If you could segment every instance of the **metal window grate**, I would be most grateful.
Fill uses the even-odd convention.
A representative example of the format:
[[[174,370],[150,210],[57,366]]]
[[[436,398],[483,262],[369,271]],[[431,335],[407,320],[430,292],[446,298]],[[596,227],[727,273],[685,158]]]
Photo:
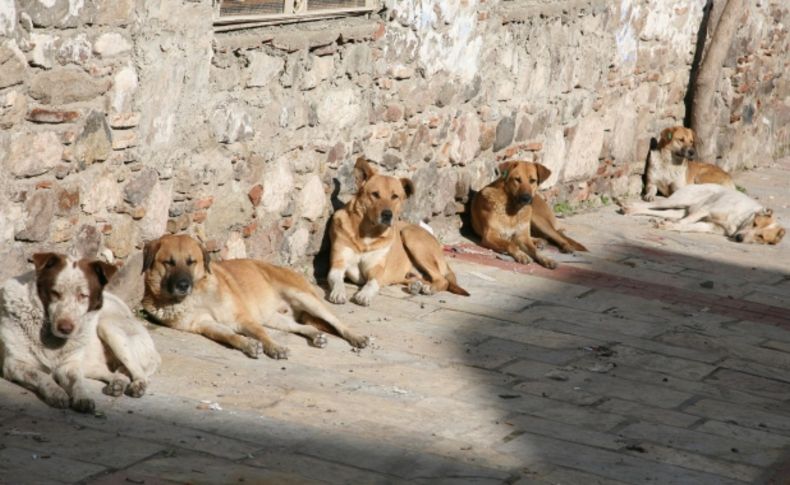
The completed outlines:
[[[222,0],[220,7],[220,16],[251,15],[260,15],[283,14],[285,7],[285,0]]]
[[[366,7],[366,0],[308,0],[307,5],[307,11],[313,11],[348,8],[362,8]]]

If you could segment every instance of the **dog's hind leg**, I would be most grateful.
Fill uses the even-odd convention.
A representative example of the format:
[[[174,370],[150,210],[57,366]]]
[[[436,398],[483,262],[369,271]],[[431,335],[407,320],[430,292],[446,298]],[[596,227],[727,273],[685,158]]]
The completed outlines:
[[[303,325],[293,322],[298,328],[295,330],[287,330],[310,337],[306,332],[308,328],[322,335],[313,325],[322,326],[327,325],[342,338],[349,342],[350,345],[357,348],[363,348],[367,346],[369,342],[369,337],[358,335],[349,329],[325,306],[321,300],[312,294],[302,291],[297,290],[295,291],[289,291],[284,295],[289,303],[297,313],[301,313],[303,318],[308,325]]]
[[[533,214],[531,221],[531,231],[537,230],[538,234],[545,237],[554,243],[565,253],[572,253],[575,251],[587,251],[586,247],[558,231],[549,221],[542,217]],[[533,242],[538,241],[534,237]],[[540,249],[537,244],[536,247]]]

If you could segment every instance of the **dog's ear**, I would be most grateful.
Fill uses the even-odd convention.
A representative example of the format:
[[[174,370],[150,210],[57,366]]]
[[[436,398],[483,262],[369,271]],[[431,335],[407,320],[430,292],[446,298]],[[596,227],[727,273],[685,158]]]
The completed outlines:
[[[203,263],[205,271],[210,274],[211,273],[210,264],[210,254],[204,245],[201,244],[201,248],[203,259]]]
[[[773,210],[769,208],[763,208],[759,214],[767,217],[771,217],[773,214]]]
[[[376,174],[376,172],[374,168],[370,166],[367,159],[364,157],[359,157],[356,161],[354,169],[354,173],[357,187],[358,190],[362,188],[362,187],[370,178]]]
[[[408,178],[401,178],[400,181],[403,187],[406,194],[406,198],[407,198],[411,197],[414,193],[414,185],[412,181]]]
[[[542,184],[545,181],[549,178],[552,172],[548,168],[543,165],[539,163],[535,163],[536,168],[538,176],[538,185]]]
[[[119,269],[114,265],[110,264],[103,261],[92,261],[90,265],[91,270],[97,275],[99,282],[102,287],[106,286],[109,281],[116,273]]]
[[[142,273],[144,273],[152,267],[157,253],[161,245],[160,239],[156,239],[158,240],[149,241],[145,243],[143,251],[144,260],[143,263]]]
[[[509,173],[516,167],[518,162],[510,161],[508,162],[504,162],[500,163],[497,169],[497,173],[498,177],[505,179],[507,178]]]
[[[63,255],[56,253],[49,252],[45,253],[37,253],[32,255],[31,259],[34,265],[36,274],[41,273],[45,269],[51,268],[58,264],[62,262],[64,258]]]

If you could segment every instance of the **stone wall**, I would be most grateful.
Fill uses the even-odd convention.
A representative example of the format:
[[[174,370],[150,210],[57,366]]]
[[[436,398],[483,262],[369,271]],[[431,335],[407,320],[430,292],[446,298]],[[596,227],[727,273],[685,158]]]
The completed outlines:
[[[602,195],[637,193],[650,138],[665,126],[682,123],[686,86],[702,13],[699,1],[505,0],[384,0],[382,10],[370,16],[228,32],[213,32],[211,0],[0,0],[0,260],[0,279],[20,271],[28,254],[41,249],[70,250],[124,261],[150,239],[165,232],[187,231],[198,235],[222,257],[253,256],[310,269],[311,258],[319,252],[333,207],[347,200],[353,187],[351,168],[356,157],[364,154],[389,173],[413,178],[418,192],[408,205],[407,218],[429,220],[446,239],[456,235],[467,194],[491,181],[497,161],[515,157],[540,160],[554,171],[545,193],[555,201],[600,203]],[[727,61],[716,100],[716,139],[721,165],[731,169],[767,164],[790,151],[790,88],[781,75],[786,69],[788,7],[778,0],[750,3]]]

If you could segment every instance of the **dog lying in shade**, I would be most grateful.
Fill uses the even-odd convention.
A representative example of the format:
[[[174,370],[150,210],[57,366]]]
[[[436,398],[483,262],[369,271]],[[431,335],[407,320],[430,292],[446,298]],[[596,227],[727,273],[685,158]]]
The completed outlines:
[[[557,266],[556,261],[538,252],[538,244],[532,235],[547,239],[559,247],[562,252],[588,251],[583,245],[564,234],[558,227],[552,210],[538,192],[538,186],[550,176],[551,171],[540,163],[513,161],[500,164],[498,168],[500,175],[496,180],[478,192],[473,199],[471,210],[472,227],[480,238],[483,246],[498,252],[510,255],[519,263],[527,264],[534,260],[543,266],[552,269]]]
[[[716,184],[686,185],[667,198],[651,202],[633,202],[629,204],[618,201],[623,214],[656,216],[665,220],[658,223],[656,227],[683,232],[697,232],[722,234],[737,242],[777,245],[785,234],[785,229],[780,226],[771,209],[765,208],[756,201],[741,192]]]
[[[96,379],[107,383],[103,393],[115,396],[125,393],[137,398],[144,394],[150,377],[160,365],[160,358],[148,333],[142,323],[136,320],[127,306],[121,299],[103,289],[116,270],[114,265],[85,259],[77,260],[58,253],[40,253],[32,256],[36,272],[8,280],[0,290],[0,355],[4,377],[36,392],[50,405],[56,407],[70,407],[80,412],[93,412],[95,404],[86,387],[86,379]]]

